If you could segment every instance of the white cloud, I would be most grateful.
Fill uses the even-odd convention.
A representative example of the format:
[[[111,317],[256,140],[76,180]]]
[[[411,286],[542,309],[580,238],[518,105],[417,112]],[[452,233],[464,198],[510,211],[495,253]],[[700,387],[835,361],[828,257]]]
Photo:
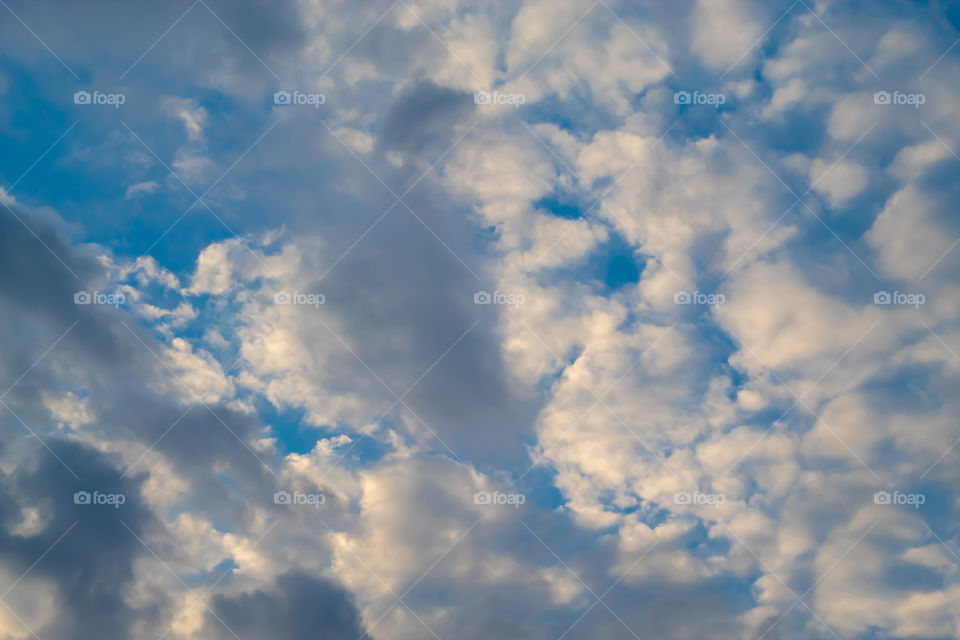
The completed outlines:
[[[128,187],[125,193],[125,199],[130,199],[155,193],[159,188],[159,184],[155,181],[151,180],[149,181],[139,182]]]
[[[745,2],[738,0],[699,0],[691,15],[693,26],[692,48],[700,57],[703,63],[717,70],[725,70],[746,55],[764,29],[753,16],[752,8]]]
[[[181,122],[190,142],[202,142],[204,131],[208,118],[206,109],[198,105],[193,99],[175,98],[169,98],[164,101],[162,106],[167,113]]]
[[[867,185],[868,175],[866,168],[855,163],[841,160],[829,162],[816,158],[811,164],[810,173],[810,180],[816,190],[826,196],[831,207],[841,207],[863,191]]]

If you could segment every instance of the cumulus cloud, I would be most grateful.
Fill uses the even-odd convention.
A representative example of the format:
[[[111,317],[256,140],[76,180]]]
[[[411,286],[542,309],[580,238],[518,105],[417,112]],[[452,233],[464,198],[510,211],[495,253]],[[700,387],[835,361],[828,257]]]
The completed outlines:
[[[295,571],[276,577],[276,592],[258,590],[233,596],[220,595],[216,597],[206,623],[214,637],[233,637],[232,628],[240,629],[245,637],[266,639],[280,636],[293,639],[313,638],[319,634],[332,639],[354,639],[365,635],[358,614],[346,592],[326,580]]]
[[[159,188],[159,183],[150,179],[149,181],[139,182],[128,187],[125,193],[125,198],[130,199],[155,193]]]
[[[0,168],[0,329],[7,338],[0,363],[0,577],[6,585],[0,627],[3,637],[256,638],[277,637],[670,638],[942,638],[958,635],[956,384],[960,381],[960,227],[957,222],[956,30],[945,7],[726,0],[690,4],[526,0],[517,6],[458,2],[138,5],[11,4],[19,19],[0,24],[5,54],[0,125],[14,160]],[[120,108],[70,99],[83,88],[128,97]],[[325,95],[321,105],[274,100],[282,92]],[[143,25],[173,25],[161,38]]]

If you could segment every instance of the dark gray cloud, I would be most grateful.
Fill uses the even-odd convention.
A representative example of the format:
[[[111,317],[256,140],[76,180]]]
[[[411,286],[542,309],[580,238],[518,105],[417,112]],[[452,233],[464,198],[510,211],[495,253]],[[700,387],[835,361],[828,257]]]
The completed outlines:
[[[106,305],[73,303],[76,291],[95,291],[106,282],[106,272],[90,252],[73,249],[62,235],[18,206],[17,215],[36,232],[36,237],[7,210],[0,208],[0,326],[9,335],[20,335],[23,339],[8,344],[1,367],[3,392],[29,370],[4,399],[30,425],[37,424],[39,429],[50,420],[42,399],[43,390],[85,389],[100,418],[88,429],[105,437],[119,436],[151,445],[170,429],[156,447],[189,474],[209,467],[212,460],[235,461],[237,470],[261,479],[262,465],[237,439],[248,440],[260,427],[256,420],[220,406],[196,406],[184,416],[185,405],[156,389],[157,377],[175,382],[179,379],[156,358],[165,348],[126,311]],[[8,414],[12,432],[23,432],[23,428]],[[198,395],[207,388],[189,388]]]
[[[12,1],[8,4],[83,81],[140,84],[145,91],[160,85],[146,81],[159,73],[165,76],[164,89],[177,81],[214,80],[217,75],[243,74],[249,80],[273,77],[257,57],[281,75],[290,55],[303,45],[305,36],[296,5],[254,1],[241,4],[212,0],[201,3],[184,0],[170,3],[108,1],[89,6],[68,2],[33,3]],[[8,19],[0,28],[8,42],[19,44],[6,50],[11,55],[18,56],[29,65],[59,64],[16,19]],[[125,77],[120,77],[135,64],[135,68]],[[60,72],[70,75],[65,68],[59,67]]]
[[[431,150],[442,153],[453,140],[453,129],[474,110],[472,95],[425,81],[410,86],[397,96],[384,118],[380,133],[380,144],[385,150],[400,151],[416,155]]]
[[[453,207],[442,207],[429,186],[421,184],[406,200],[433,233],[400,204],[322,280],[315,283],[315,290],[326,292],[327,302],[322,312],[336,314],[337,320],[332,326],[345,328],[343,338],[357,354],[398,396],[425,375],[404,400],[460,457],[484,459],[524,456],[514,434],[530,423],[535,407],[515,397],[508,385],[495,332],[495,310],[474,304],[474,292],[495,289],[489,279],[475,277],[457,258],[467,261],[478,275],[484,273],[467,238],[468,226]],[[352,384],[392,403],[395,399],[360,362],[337,344],[343,370],[352,372]],[[321,325],[316,326],[315,339],[337,342]]]
[[[76,521],[76,525],[30,573],[50,578],[64,602],[54,637],[135,637],[134,625],[154,627],[167,605],[165,594],[154,594],[148,610],[134,610],[126,601],[136,559],[147,552],[135,536],[151,540],[160,559],[175,563],[183,551],[170,544],[163,526],[139,499],[147,462],[126,470],[121,463],[85,445],[63,438],[44,403],[49,394],[59,398],[69,390],[80,392],[97,419],[72,431],[79,437],[109,442],[138,442],[164,457],[190,488],[190,505],[224,526],[243,529],[250,520],[252,507],[271,505],[276,480],[250,447],[261,426],[257,419],[217,404],[188,406],[156,384],[159,379],[175,380],[151,352],[161,353],[164,347],[125,310],[99,305],[75,305],[72,298],[78,289],[95,290],[106,279],[102,267],[86,252],[69,246],[63,236],[21,207],[16,213],[37,232],[43,244],[6,210],[0,208],[0,328],[23,339],[6,343],[0,369],[0,393],[13,386],[2,399],[12,411],[0,406],[1,455],[16,462],[0,484],[0,562],[19,576]],[[123,494],[127,501],[118,509],[109,506],[73,504],[76,491]],[[42,532],[26,537],[9,533],[23,520],[22,509],[37,508],[45,520]],[[276,462],[265,453],[259,454],[270,465]],[[32,429],[50,449],[32,438]],[[62,335],[62,340],[40,357]]]
[[[43,629],[45,637],[76,639],[95,637],[130,637],[134,623],[155,623],[165,603],[163,594],[157,594],[146,609],[133,609],[125,600],[134,577],[134,562],[149,551],[137,541],[157,526],[152,513],[140,500],[141,479],[121,478],[121,471],[104,455],[88,447],[62,439],[48,439],[49,452],[38,445],[31,447],[28,459],[0,481],[0,556],[4,565],[19,575],[47,579],[54,584],[61,603],[51,628]],[[44,518],[43,530],[33,535],[10,534],[20,520],[21,509],[37,508]],[[108,504],[76,504],[73,495],[82,492],[125,496],[125,502],[117,508]]]
[[[220,621],[208,613],[205,630],[219,638],[233,638],[234,634],[246,640],[265,640],[277,638],[288,640],[306,640],[316,638],[328,640],[357,640],[365,633],[359,614],[348,593],[330,581],[300,572],[291,572],[278,577],[273,588],[235,595],[218,595],[213,600],[212,609]]]

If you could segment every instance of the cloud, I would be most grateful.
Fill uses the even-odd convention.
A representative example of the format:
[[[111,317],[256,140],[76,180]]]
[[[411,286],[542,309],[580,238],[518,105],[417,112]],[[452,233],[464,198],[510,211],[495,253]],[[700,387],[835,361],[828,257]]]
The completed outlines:
[[[868,174],[865,168],[859,165],[842,161],[837,163],[829,164],[817,158],[811,165],[811,183],[816,185],[815,189],[826,196],[831,207],[840,207],[859,194],[867,185]]]
[[[385,150],[400,151],[416,155],[430,149],[441,154],[454,139],[454,126],[464,120],[471,109],[472,100],[469,95],[425,82],[410,87],[399,95],[386,114],[379,140]]]
[[[206,110],[191,99],[175,98],[168,98],[163,103],[163,107],[169,115],[178,119],[183,125],[189,141],[194,142],[199,142],[203,141],[204,130],[207,124],[208,114]]]
[[[318,635],[332,639],[356,639],[365,633],[357,611],[346,592],[327,580],[299,572],[291,572],[276,577],[275,588],[269,591],[259,590],[249,593],[216,596],[206,620],[206,632],[224,638],[233,637],[234,633],[251,640],[273,638],[279,636],[293,640],[312,638]]]
[[[693,27],[692,47],[704,64],[719,70],[724,71],[741,60],[742,56],[747,55],[762,32],[762,28],[754,13],[754,6],[739,0],[724,0],[718,1],[698,0],[691,16]]]
[[[130,199],[151,194],[156,193],[160,185],[156,181],[150,180],[149,181],[139,182],[128,187],[124,195],[125,199]]]
[[[0,170],[0,329],[7,338],[0,366],[0,577],[13,587],[0,614],[1,636],[153,638],[246,637],[421,637],[622,638],[641,633],[670,638],[953,637],[958,628],[956,557],[958,324],[956,186],[956,32],[943,7],[818,3],[701,2],[684,7],[654,2],[450,3],[430,0],[391,6],[332,4],[73,7],[67,4],[13,6],[22,20],[0,24],[6,43],[2,129],[18,161]],[[90,90],[128,95],[121,110],[73,103],[77,74]],[[273,104],[277,90],[324,93],[320,108]],[[77,491],[126,496],[121,507],[73,503]],[[679,104],[679,90],[726,95],[723,105]],[[474,91],[524,98],[521,105],[475,104]],[[174,25],[160,40],[145,25]]]
[[[53,588],[40,596],[56,601],[57,616],[33,618],[41,632],[66,638],[81,638],[90,633],[116,633],[133,634],[139,624],[155,621],[163,602],[161,593],[148,607],[135,608],[128,602],[127,594],[135,578],[135,562],[148,552],[137,539],[156,526],[153,516],[140,500],[140,479],[124,479],[107,458],[87,447],[60,439],[48,441],[49,451],[41,447],[32,451],[33,465],[23,465],[12,474],[5,474],[3,498],[4,531],[0,538],[0,554],[6,567],[19,575],[26,572],[34,561],[42,559],[30,572],[31,580]],[[40,507],[44,524],[41,530],[25,535],[10,534],[9,529],[20,508],[32,505]],[[104,504],[76,504],[74,495],[82,491],[107,495],[124,495],[125,501],[117,508]]]

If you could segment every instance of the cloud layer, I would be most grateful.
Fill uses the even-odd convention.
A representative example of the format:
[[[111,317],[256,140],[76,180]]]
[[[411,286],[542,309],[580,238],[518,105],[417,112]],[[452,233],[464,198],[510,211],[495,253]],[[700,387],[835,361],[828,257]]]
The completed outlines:
[[[952,638],[960,634],[960,533],[957,528],[960,358],[960,222],[956,216],[958,15],[953,4],[706,1],[685,3],[532,0],[511,4],[446,1],[192,3],[8,3],[0,27],[0,135],[9,151],[0,163],[0,553],[0,638],[461,638]]]

